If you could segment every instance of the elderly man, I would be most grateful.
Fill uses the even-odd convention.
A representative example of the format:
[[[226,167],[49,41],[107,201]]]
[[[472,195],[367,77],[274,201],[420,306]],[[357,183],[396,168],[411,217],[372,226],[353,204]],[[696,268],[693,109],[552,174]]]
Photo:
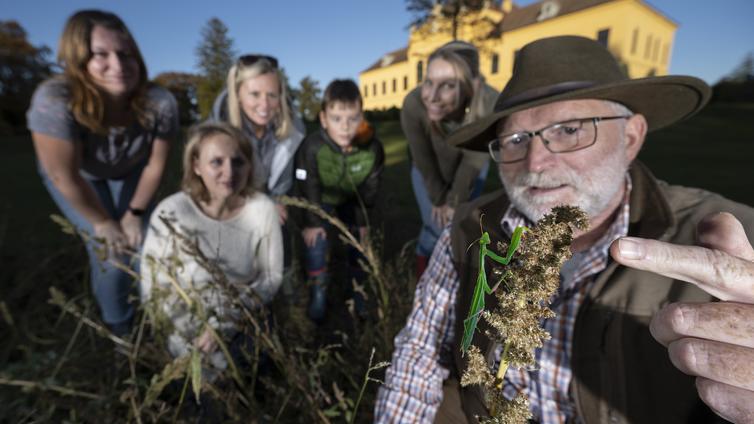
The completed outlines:
[[[524,392],[529,398],[534,421],[544,423],[668,423],[713,422],[720,419],[712,411],[732,421],[753,422],[754,410],[754,305],[754,252],[743,228],[754,230],[754,210],[705,191],[670,185],[654,178],[647,168],[635,160],[648,132],[671,124],[700,110],[709,98],[709,87],[697,78],[678,76],[626,79],[612,55],[594,40],[567,35],[535,41],[520,50],[511,79],[499,97],[493,115],[459,129],[448,141],[465,149],[488,150],[498,165],[504,188],[459,208],[451,226],[446,228],[416,289],[413,309],[404,328],[395,339],[395,352],[378,397],[375,414],[377,422],[476,422],[476,417],[489,415],[481,386],[458,387],[467,359],[459,353],[464,318],[468,313],[478,270],[478,236],[481,217],[493,240],[508,240],[517,225],[530,225],[558,204],[579,205],[589,216],[590,229],[576,233],[571,249],[574,254],[561,271],[561,286],[551,305],[557,316],[542,323],[553,337],[536,353],[537,369],[507,371],[503,388],[507,399]],[[483,321],[473,340],[495,369],[502,349],[487,340]],[[712,302],[715,298],[741,302]]]

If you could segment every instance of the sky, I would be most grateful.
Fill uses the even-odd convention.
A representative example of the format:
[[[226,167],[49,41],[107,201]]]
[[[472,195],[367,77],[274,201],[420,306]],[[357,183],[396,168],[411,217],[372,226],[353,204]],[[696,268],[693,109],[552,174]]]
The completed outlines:
[[[359,72],[369,67],[385,53],[407,46],[408,26],[412,16],[405,10],[405,0],[290,0],[286,1],[222,0],[199,1],[195,0],[127,0],[113,1],[91,0],[0,0],[0,20],[16,20],[25,28],[32,44],[49,46],[56,53],[58,38],[68,17],[78,9],[97,8],[114,12],[123,19],[135,37],[145,59],[151,78],[164,71],[197,72],[195,50],[199,43],[201,29],[212,16],[225,22],[238,53],[264,53],[276,56],[295,86],[306,75],[319,81],[322,88],[333,78],[358,78]],[[713,84],[736,67],[749,52],[754,52],[754,0],[652,0],[647,2],[679,24],[671,59],[670,73],[697,76]],[[530,4],[536,0],[513,0],[518,5]]]

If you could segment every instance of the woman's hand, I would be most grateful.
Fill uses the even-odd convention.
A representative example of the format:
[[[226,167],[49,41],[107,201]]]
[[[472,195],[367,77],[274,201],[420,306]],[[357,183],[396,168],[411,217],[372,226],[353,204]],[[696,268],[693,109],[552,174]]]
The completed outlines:
[[[439,227],[443,228],[449,223],[452,218],[454,214],[454,208],[453,208],[446,204],[439,206],[433,206],[431,211],[432,219]]]
[[[140,217],[134,215],[131,211],[127,211],[121,219],[120,226],[126,238],[128,246],[137,251],[143,240],[142,221]]]
[[[209,327],[206,327],[204,332],[198,337],[194,341],[194,345],[201,351],[206,354],[212,353],[217,347],[217,343],[213,334]]]
[[[323,240],[326,239],[326,230],[322,227],[310,227],[304,229],[302,233],[306,247],[314,247],[317,241],[318,237],[321,237]]]
[[[105,220],[100,222],[93,224],[94,232],[94,236],[103,240],[108,250],[108,254],[123,254],[128,244],[128,241],[119,224],[113,220]]]
[[[280,225],[284,225],[287,220],[288,217],[287,210],[286,206],[280,203],[276,202],[275,201],[275,206],[278,214],[279,220]]]

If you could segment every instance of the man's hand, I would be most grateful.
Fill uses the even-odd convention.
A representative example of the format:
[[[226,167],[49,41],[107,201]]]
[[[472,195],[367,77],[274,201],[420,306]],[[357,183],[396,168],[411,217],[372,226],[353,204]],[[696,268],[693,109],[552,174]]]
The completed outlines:
[[[322,227],[308,227],[303,230],[302,234],[306,247],[314,247],[318,239],[320,236],[323,240],[326,239],[326,230]]]
[[[673,278],[690,282],[723,301],[714,303],[670,304],[660,310],[652,320],[650,329],[654,337],[668,348],[671,362],[683,372],[697,377],[696,383],[700,398],[721,417],[736,423],[754,423],[754,251],[740,222],[729,213],[719,213],[705,218],[698,226],[698,239],[700,246],[679,246],[652,240],[628,237],[617,240],[611,247],[611,254],[620,264]]]

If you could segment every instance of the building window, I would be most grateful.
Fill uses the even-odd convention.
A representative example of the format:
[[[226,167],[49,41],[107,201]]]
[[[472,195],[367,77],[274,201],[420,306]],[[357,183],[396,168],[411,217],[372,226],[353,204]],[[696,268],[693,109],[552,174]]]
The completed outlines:
[[[403,89],[404,91],[408,89],[408,76],[404,76],[403,81]]]
[[[363,94],[365,98],[368,97],[368,87],[369,86],[365,85],[364,84],[363,91],[364,94]]]
[[[633,32],[632,42],[631,47],[631,53],[632,55],[636,54],[636,52],[638,41],[639,32],[638,28],[635,28]]]
[[[663,49],[663,56],[662,58],[663,64],[667,64],[669,59],[669,43],[665,43]]]
[[[375,83],[373,83],[373,95],[376,96],[377,94],[377,84]]]
[[[392,91],[394,94],[397,90],[397,80],[394,78],[393,77],[392,84]]]
[[[417,64],[417,82],[420,83],[422,82],[423,78],[423,61],[419,60]]]
[[[644,59],[649,59],[651,54],[652,42],[652,36],[648,34],[647,39],[645,49]]]
[[[493,53],[491,57],[491,69],[490,74],[494,74],[498,73],[499,65],[499,56],[497,53]]]
[[[610,29],[604,29],[599,31],[598,32],[597,37],[597,41],[602,45],[605,47],[608,47],[608,42]]]
[[[386,89],[386,83],[384,80],[382,83],[382,93],[383,95],[386,94],[387,90]]]
[[[653,59],[656,63],[660,56],[660,39],[658,38],[656,39],[655,40],[655,49],[653,54],[652,55],[652,61]]]

